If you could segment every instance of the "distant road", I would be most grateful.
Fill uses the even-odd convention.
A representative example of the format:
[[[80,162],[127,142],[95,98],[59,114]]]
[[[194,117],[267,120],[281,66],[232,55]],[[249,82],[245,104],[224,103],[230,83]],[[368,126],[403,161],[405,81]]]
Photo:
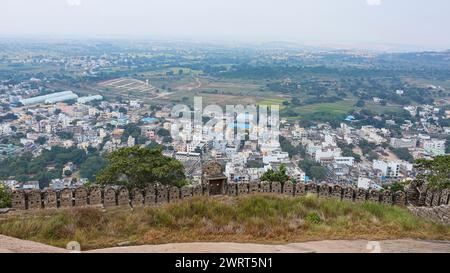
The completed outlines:
[[[177,90],[186,91],[190,91],[194,90],[199,89],[201,88],[203,84],[199,78],[200,77],[196,77],[195,79],[195,83],[190,83],[185,85],[179,86],[176,88]]]
[[[160,98],[168,96],[174,94],[169,92],[167,93],[162,93],[157,95],[157,96],[149,98],[146,100],[151,100],[160,99]]]

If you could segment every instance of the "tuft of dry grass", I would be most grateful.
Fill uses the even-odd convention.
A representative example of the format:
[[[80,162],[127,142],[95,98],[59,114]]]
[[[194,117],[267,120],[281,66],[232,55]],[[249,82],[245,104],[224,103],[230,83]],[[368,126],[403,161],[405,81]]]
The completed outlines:
[[[79,241],[83,249],[91,249],[115,246],[121,242],[129,242],[133,244],[153,244],[201,241],[219,241],[265,243],[275,243],[298,242],[313,240],[350,239],[365,239],[372,240],[405,238],[450,240],[450,227],[427,222],[414,216],[405,208],[398,207],[369,202],[360,204],[332,199],[324,199],[311,196],[297,198],[266,194],[227,198],[200,197],[155,207],[137,208],[133,210],[116,208],[104,212],[97,208],[78,208],[66,210],[41,211],[31,214],[0,219],[0,233],[18,238],[37,241],[56,246],[64,247],[70,241]]]

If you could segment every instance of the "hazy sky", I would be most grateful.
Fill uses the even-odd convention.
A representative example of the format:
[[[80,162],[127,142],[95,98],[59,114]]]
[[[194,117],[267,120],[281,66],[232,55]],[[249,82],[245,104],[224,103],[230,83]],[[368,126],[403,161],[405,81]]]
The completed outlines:
[[[450,1],[446,0],[0,0],[0,36],[52,35],[59,36],[92,36],[110,37],[126,36],[164,39],[175,38],[204,40],[253,41],[288,41],[308,43],[337,44],[382,44],[387,43],[413,45],[431,48],[450,48]]]

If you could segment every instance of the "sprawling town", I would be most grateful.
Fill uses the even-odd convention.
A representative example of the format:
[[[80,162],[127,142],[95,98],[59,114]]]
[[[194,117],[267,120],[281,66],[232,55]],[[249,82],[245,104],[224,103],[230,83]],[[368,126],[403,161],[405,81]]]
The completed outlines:
[[[403,104],[400,109],[403,116],[377,114],[364,109],[346,115],[332,123],[319,121],[309,124],[298,122],[302,118],[294,119],[281,115],[278,141],[269,146],[255,140],[220,140],[201,138],[186,140],[175,139],[171,134],[171,129],[179,117],[172,115],[172,108],[177,101],[162,101],[157,100],[177,92],[165,86],[163,78],[162,89],[153,84],[152,80],[127,76],[100,80],[97,87],[107,90],[114,88],[124,93],[138,92],[147,96],[109,96],[91,89],[80,92],[67,89],[48,88],[60,80],[55,75],[38,72],[33,77],[20,79],[2,78],[0,82],[0,160],[28,155],[32,158],[45,157],[45,153],[59,147],[64,149],[53,154],[63,160],[39,166],[47,173],[42,175],[29,175],[43,170],[29,171],[25,173],[2,172],[1,183],[13,189],[34,189],[75,187],[95,181],[95,174],[106,164],[103,156],[121,148],[137,146],[161,148],[165,156],[172,157],[182,162],[188,179],[192,185],[201,183],[202,163],[213,160],[222,163],[229,182],[244,182],[259,181],[268,170],[278,171],[282,165],[293,183],[331,183],[351,185],[367,189],[377,189],[396,183],[415,179],[414,159],[430,159],[448,153],[448,141],[450,134],[450,126],[441,122],[450,120],[450,99],[444,96],[432,103]],[[127,63],[135,66],[139,61],[139,57],[117,56],[59,58],[43,56],[4,58],[2,62],[11,65],[54,65],[86,77],[98,77],[104,69]],[[386,99],[373,96],[356,103],[386,106]],[[449,94],[444,87],[429,84],[423,89],[442,94]],[[286,77],[278,85],[287,89],[298,84]],[[388,90],[400,100],[407,94],[407,89]],[[185,90],[195,92],[195,83],[182,86]],[[8,168],[20,169],[20,162],[8,163]],[[358,122],[368,117],[374,122],[362,124]],[[285,100],[296,104],[295,98]],[[183,68],[175,73],[182,76]],[[189,98],[183,97],[180,101],[187,102]],[[197,75],[194,79],[202,85]],[[81,158],[77,151],[83,151]],[[163,76],[173,76],[167,72]],[[304,58],[312,59],[313,55]]]
[[[143,253],[141,261],[95,256],[93,265],[105,270],[127,271],[147,269],[168,272],[287,272],[309,266],[364,268],[347,262],[325,262],[313,253],[450,253],[450,34],[450,1],[389,0],[230,0],[222,1],[200,0],[38,0],[0,1],[0,257],[2,253]],[[42,265],[62,271],[53,261],[40,256],[12,261],[12,254],[2,264],[31,271]],[[438,255],[435,262],[397,258],[393,264],[404,271],[423,263],[430,269],[446,263]],[[78,271],[86,270],[86,262],[63,262]],[[82,260],[85,254],[65,256]]]

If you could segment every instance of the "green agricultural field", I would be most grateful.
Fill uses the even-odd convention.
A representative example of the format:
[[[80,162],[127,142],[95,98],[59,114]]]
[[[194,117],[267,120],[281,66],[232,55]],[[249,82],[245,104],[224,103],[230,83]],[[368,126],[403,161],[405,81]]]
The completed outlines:
[[[269,99],[264,99],[260,101],[257,102],[258,105],[265,105],[269,106],[274,105],[278,105],[280,110],[286,109],[285,108],[285,106],[283,104],[284,101],[286,101],[286,99],[280,98],[267,98]]]
[[[327,113],[337,114],[338,115],[345,114],[352,110],[354,106],[355,102],[352,100],[347,100],[343,101],[339,101],[335,103],[323,103],[301,106],[293,108],[295,112],[299,114],[300,115],[305,115],[314,113],[318,112]]]
[[[396,113],[402,111],[402,107],[400,106],[383,106],[379,104],[372,102],[366,102],[366,104],[365,108],[375,113],[381,114],[388,113]]]

